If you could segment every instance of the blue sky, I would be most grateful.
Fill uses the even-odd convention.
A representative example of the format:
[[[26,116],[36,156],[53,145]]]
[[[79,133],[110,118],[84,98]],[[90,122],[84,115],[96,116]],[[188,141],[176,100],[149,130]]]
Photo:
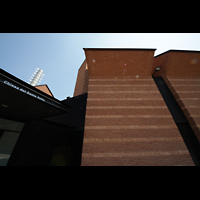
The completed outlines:
[[[157,55],[170,49],[192,50],[196,50],[200,51],[200,33],[0,33],[0,68],[1,68],[28,83],[29,79],[36,68],[41,67],[44,71],[45,76],[40,84],[47,84],[56,98],[62,100],[69,96],[73,96],[73,93],[76,81],[78,70],[85,58],[85,56],[83,48],[156,48],[155,55]]]

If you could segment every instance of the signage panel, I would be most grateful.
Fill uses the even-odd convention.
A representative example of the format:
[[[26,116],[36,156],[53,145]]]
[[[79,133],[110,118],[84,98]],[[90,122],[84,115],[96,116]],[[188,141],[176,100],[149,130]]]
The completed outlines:
[[[47,103],[51,105],[67,112],[69,112],[69,108],[71,107],[61,105],[57,99],[57,101],[47,97],[41,94],[40,93],[39,91],[35,91],[24,84],[20,83],[5,75],[0,73],[0,82],[11,87],[12,87],[17,90],[24,93],[41,101]],[[32,87],[34,86],[29,86]]]
[[[27,94],[40,100],[45,101],[45,99],[37,95],[32,93],[29,91],[15,85],[6,80],[4,81],[3,82],[3,83],[8,85],[18,90]]]

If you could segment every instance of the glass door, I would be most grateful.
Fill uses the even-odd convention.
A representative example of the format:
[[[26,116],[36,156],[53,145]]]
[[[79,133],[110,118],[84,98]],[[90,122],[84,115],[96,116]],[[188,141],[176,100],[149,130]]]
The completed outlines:
[[[0,118],[0,166],[6,166],[16,143],[21,132],[24,126],[24,123],[19,122],[5,119]]]

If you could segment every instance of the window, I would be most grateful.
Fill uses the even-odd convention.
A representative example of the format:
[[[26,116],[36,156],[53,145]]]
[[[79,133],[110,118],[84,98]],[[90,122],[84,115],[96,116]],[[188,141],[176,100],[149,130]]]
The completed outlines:
[[[0,118],[0,166],[6,166],[7,164],[11,154],[17,141],[21,131],[22,131],[24,124],[24,123],[14,121]]]

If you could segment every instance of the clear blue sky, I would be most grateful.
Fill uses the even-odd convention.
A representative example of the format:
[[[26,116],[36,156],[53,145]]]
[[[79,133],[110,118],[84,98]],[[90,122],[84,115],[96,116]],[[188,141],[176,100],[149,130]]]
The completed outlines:
[[[47,84],[56,98],[62,100],[69,96],[73,96],[74,89],[78,70],[85,58],[85,56],[83,48],[156,48],[155,55],[159,54],[170,49],[192,50],[196,50],[200,51],[200,33],[0,33],[0,68],[1,68],[28,83],[29,79],[36,68],[41,67],[44,71],[45,76],[40,84]]]

